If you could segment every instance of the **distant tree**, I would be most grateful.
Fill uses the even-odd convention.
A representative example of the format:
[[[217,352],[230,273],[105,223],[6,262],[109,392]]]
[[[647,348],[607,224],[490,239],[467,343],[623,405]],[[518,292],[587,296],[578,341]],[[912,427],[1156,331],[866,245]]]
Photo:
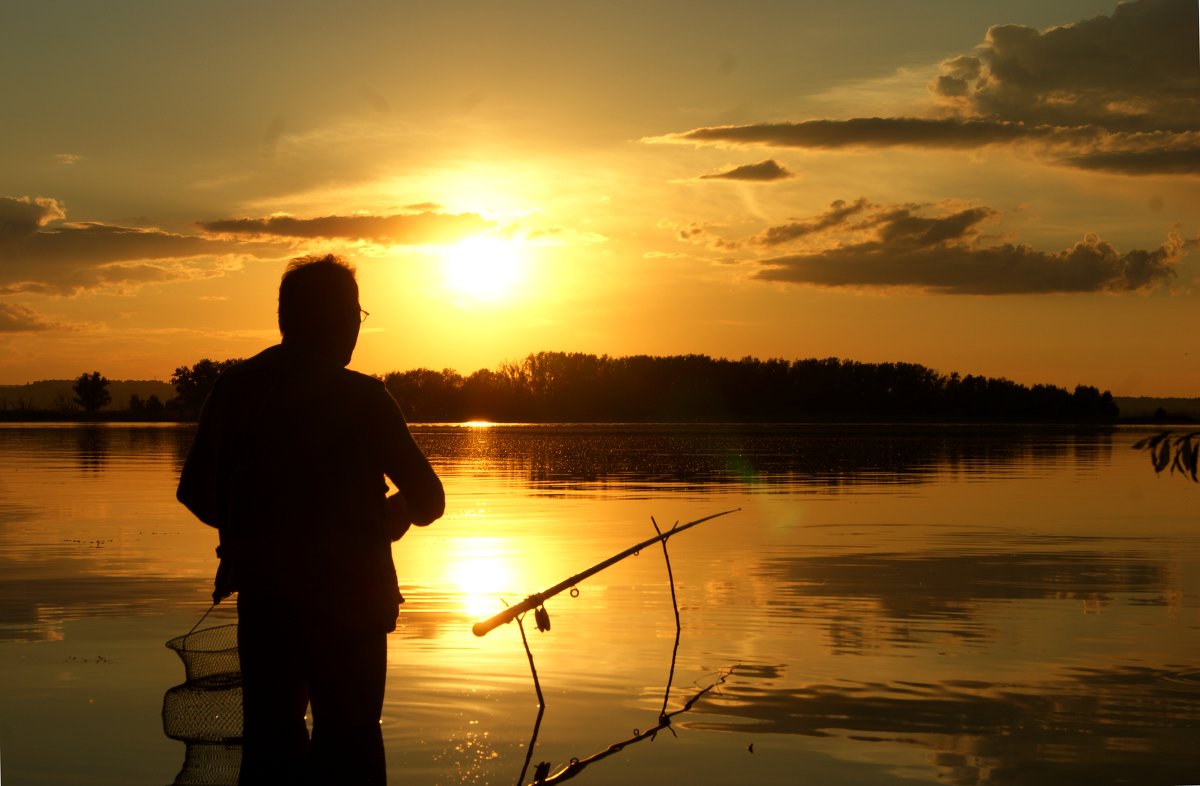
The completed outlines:
[[[145,408],[145,403],[138,394],[135,393],[130,395],[127,409],[132,413],[141,413]]]
[[[76,412],[79,408],[79,403],[65,390],[60,390],[54,396],[52,409],[59,412],[66,413]],[[31,401],[30,410],[36,411],[42,408]]]
[[[111,395],[107,388],[110,382],[97,371],[93,371],[90,375],[86,373],[77,378],[72,388],[75,394],[74,403],[83,408],[86,413],[91,414],[108,405],[111,401]]]
[[[197,417],[202,406],[217,379],[224,370],[240,362],[240,359],[230,359],[222,361],[215,361],[205,358],[191,366],[182,366],[177,368],[170,379],[175,388],[177,395],[172,401],[186,416]]]
[[[151,394],[145,402],[144,409],[147,412],[161,412],[164,408],[164,404],[156,394]]]
[[[462,419],[462,408],[460,401],[464,380],[458,373],[451,369],[436,371],[424,367],[404,372],[393,372],[386,375],[383,380],[387,389],[400,404],[409,419],[427,422],[445,421]]]

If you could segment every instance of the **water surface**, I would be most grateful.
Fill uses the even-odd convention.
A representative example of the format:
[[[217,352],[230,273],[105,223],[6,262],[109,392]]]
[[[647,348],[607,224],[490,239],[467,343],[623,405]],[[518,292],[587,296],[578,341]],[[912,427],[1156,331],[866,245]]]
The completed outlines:
[[[515,624],[476,639],[470,624],[654,534],[651,516],[662,526],[738,508],[671,541],[669,551],[683,627],[667,711],[720,682],[655,738],[630,745],[577,775],[580,783],[933,784],[1200,783],[1200,573],[1200,486],[1153,473],[1145,456],[1128,449],[1141,432],[961,427],[424,426],[413,429],[447,484],[447,517],[395,545],[406,605],[390,645],[391,668],[383,724],[391,784],[513,784],[522,771],[538,711],[529,664]],[[191,751],[190,772],[220,783],[230,750],[179,743],[163,734],[164,697],[185,675],[164,641],[188,630],[207,607],[216,536],[173,501],[174,483],[192,430],[174,426],[1,426],[0,430],[0,773],[12,784],[163,784],[173,782]],[[526,629],[547,704],[531,759],[556,770],[657,724],[672,663],[675,624],[662,549],[654,547],[548,602],[552,631]],[[224,605],[209,621],[233,621]]]

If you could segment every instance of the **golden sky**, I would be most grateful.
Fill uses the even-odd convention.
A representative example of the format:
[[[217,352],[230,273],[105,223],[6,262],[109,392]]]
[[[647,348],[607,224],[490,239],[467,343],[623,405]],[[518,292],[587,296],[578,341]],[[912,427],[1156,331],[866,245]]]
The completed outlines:
[[[423,366],[472,372],[540,350],[902,361],[1032,383],[1091,384],[1119,395],[1200,396],[1197,319],[1200,315],[1200,37],[1193,0],[949,0],[804,2],[405,3],[401,2],[146,2],[24,3],[5,10],[3,121],[0,125],[0,385],[100,371],[109,378],[167,378],[179,364],[250,355],[277,340],[273,298],[286,260],[307,253],[340,252],[357,265],[367,321],[352,367],[371,374]]]

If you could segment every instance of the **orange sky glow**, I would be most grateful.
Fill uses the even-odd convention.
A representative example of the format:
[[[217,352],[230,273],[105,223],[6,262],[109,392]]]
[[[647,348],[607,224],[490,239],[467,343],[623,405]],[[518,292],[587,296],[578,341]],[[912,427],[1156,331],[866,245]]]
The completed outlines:
[[[278,339],[273,310],[278,278],[289,258],[310,253],[342,253],[357,267],[367,320],[352,367],[371,374],[426,366],[469,373],[542,350],[900,361],[1033,383],[1091,384],[1119,395],[1200,396],[1196,322],[1200,301],[1200,61],[1196,5],[1189,0],[913,2],[494,4],[166,3],[24,4],[5,16],[12,43],[0,52],[9,80],[0,149],[0,385],[99,371],[111,379],[167,379],[178,365],[250,355]]]

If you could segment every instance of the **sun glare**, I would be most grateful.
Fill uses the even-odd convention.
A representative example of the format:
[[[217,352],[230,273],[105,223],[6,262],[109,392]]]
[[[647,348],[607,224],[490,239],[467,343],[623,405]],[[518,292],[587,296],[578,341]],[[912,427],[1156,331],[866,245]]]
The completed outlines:
[[[471,237],[448,247],[444,254],[444,282],[449,292],[478,301],[496,303],[512,298],[521,284],[526,272],[526,259],[518,242],[495,237]]]
[[[479,542],[472,541],[469,551],[457,556],[450,578],[461,599],[462,605],[470,617],[481,618],[490,616],[504,609],[501,596],[504,592],[512,590],[513,577],[500,544],[492,539],[483,539]]]

